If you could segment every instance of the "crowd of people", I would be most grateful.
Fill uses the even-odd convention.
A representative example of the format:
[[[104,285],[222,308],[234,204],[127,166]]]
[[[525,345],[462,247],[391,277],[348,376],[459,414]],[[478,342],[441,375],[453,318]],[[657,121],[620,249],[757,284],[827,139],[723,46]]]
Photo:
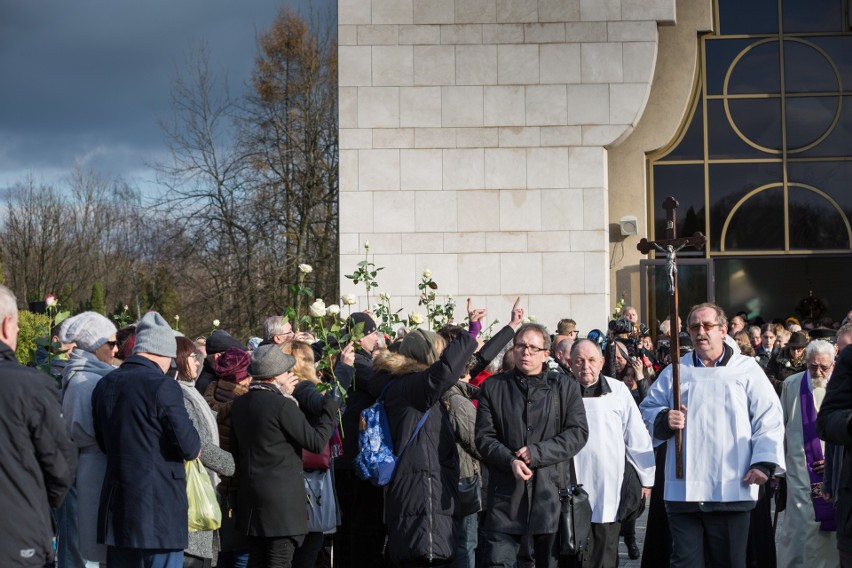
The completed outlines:
[[[193,340],[177,332],[155,311],[121,330],[98,312],[77,313],[51,331],[52,370],[60,380],[16,363],[17,309],[13,293],[0,285],[0,371],[6,394],[0,401],[0,507],[0,565],[78,567],[366,567],[451,565],[461,567],[617,567],[619,540],[643,566],[852,566],[851,484],[844,446],[851,443],[852,391],[852,321],[750,321],[744,313],[729,317],[713,303],[694,305],[673,330],[666,319],[654,336],[629,305],[606,326],[581,334],[574,319],[561,318],[554,332],[526,318],[516,301],[508,324],[484,341],[480,334],[486,312],[469,304],[465,324],[400,330],[396,337],[381,336],[370,312],[352,313],[344,322],[357,339],[337,347],[334,365],[318,364],[327,346],[280,315],[267,317],[260,337],[243,342],[221,329]],[[390,482],[382,488],[365,479],[356,459],[363,450],[364,415],[380,401],[397,460]],[[191,464],[201,462],[221,518],[211,527],[189,529],[187,482]],[[578,552],[568,555],[560,528],[568,511],[566,498],[579,484],[588,495],[592,521]],[[648,508],[645,543],[636,538],[635,520]],[[674,399],[673,359],[677,362],[680,403]],[[774,529],[780,522],[781,538],[776,551]],[[680,350],[672,354],[672,330]]]

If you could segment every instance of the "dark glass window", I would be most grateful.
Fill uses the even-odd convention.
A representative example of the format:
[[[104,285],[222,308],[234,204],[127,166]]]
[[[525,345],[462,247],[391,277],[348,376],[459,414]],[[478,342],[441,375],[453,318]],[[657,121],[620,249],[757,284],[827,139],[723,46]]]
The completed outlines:
[[[720,25],[720,33],[725,35],[748,34],[776,34],[778,30],[777,0],[751,0],[744,2],[740,0],[718,0]]]
[[[783,180],[781,163],[739,164],[712,164],[709,169],[709,183],[713,190],[710,203],[710,238],[711,250],[720,251],[721,234],[729,217],[728,237],[725,243],[725,250],[758,250],[766,248],[757,244],[747,245],[744,236],[749,235],[760,236],[759,243],[766,243],[765,230],[757,231],[747,225],[767,222],[772,218],[778,225],[777,230],[782,236],[780,245],[783,250],[783,198],[778,198],[776,193],[766,190],[748,200],[752,204],[756,202],[769,206],[766,195],[777,198],[782,212],[780,218],[766,210],[756,209],[757,216],[752,219],[748,216],[756,206],[743,204],[737,211],[737,217],[733,218],[734,209],[740,201],[753,191],[772,184],[780,184]],[[773,244],[770,250],[777,250],[777,244]],[[745,217],[743,211],[749,212]],[[731,234],[736,237],[732,241]]]
[[[663,193],[655,193],[654,215],[655,234],[665,238],[666,232],[666,211],[661,207],[667,196],[673,196],[679,203],[676,231],[677,236],[690,236],[697,232],[706,233],[705,223],[704,190],[704,165],[668,165],[654,168],[654,185],[666,189]]]
[[[699,102],[695,111],[692,116],[690,123],[681,140],[676,147],[671,150],[665,157],[660,160],[664,161],[685,160],[704,160],[703,112],[703,104]]]
[[[843,249],[852,248],[850,243],[849,234],[843,216],[831,202],[812,190],[806,188],[791,186],[789,192],[790,248],[808,250],[831,249]]]
[[[761,191],[748,198],[736,211],[732,211],[725,235],[725,250],[784,250],[784,203],[782,187],[772,187]]]
[[[783,0],[783,27],[785,33],[822,32],[841,32],[843,28],[843,13],[842,0]]]

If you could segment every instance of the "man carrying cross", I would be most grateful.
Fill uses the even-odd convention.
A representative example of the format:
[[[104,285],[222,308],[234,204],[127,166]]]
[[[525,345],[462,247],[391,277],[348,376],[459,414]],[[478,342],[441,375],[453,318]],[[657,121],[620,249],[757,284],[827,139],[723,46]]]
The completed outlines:
[[[657,445],[668,442],[664,499],[672,537],[671,567],[696,567],[708,566],[745,567],[750,514],[757,500],[759,485],[766,483],[771,476],[784,470],[784,430],[782,409],[771,385],[755,361],[735,351],[723,341],[727,330],[727,319],[722,308],[710,303],[693,306],[688,316],[687,324],[694,350],[680,358],[681,393],[683,405],[680,411],[673,409],[672,366],[666,368],[650,389],[640,407],[645,423]],[[673,439],[676,431],[683,431],[683,477],[676,478]]]

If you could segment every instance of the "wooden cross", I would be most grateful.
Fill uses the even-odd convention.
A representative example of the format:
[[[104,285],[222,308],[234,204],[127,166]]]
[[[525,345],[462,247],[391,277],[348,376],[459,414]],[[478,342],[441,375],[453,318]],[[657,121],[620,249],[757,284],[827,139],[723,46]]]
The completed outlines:
[[[680,411],[681,405],[679,366],[680,351],[679,340],[680,327],[678,321],[677,252],[687,246],[702,248],[706,242],[705,236],[699,232],[690,237],[682,238],[676,238],[676,211],[679,205],[678,201],[670,195],[662,204],[667,213],[666,232],[666,238],[662,240],[649,241],[643,237],[637,245],[637,249],[646,256],[652,249],[666,254],[666,268],[669,281],[670,343],[672,378],[673,409]],[[682,435],[682,430],[678,429],[675,433],[676,467],[676,475],[677,479],[683,479]]]

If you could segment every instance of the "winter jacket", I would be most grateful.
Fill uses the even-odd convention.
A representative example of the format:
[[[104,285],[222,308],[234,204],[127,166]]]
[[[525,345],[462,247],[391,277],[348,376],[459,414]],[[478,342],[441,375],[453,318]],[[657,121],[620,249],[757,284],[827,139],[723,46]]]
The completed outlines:
[[[346,404],[342,416],[342,433],[343,453],[341,457],[335,460],[335,468],[352,469],[352,462],[358,452],[358,436],[361,411],[375,403],[383,385],[376,382],[373,375],[372,364],[372,357],[361,349],[355,352],[355,359],[354,363],[355,375],[347,394]]]
[[[467,478],[480,473],[479,454],[475,447],[474,437],[476,417],[476,409],[471,401],[479,391],[478,387],[459,381],[448,390],[443,399],[448,411],[450,421],[455,435],[460,467],[460,478]]]
[[[387,390],[384,398],[395,451],[399,453],[412,436],[417,423],[426,411],[431,409],[423,427],[399,459],[394,477],[387,487],[385,498],[386,518],[394,520],[388,524],[388,548],[392,562],[397,564],[444,561],[453,556],[456,546],[454,517],[458,515],[459,464],[454,433],[449,422],[446,408],[440,400],[462,374],[477,344],[468,334],[462,333],[449,343],[438,361],[428,367],[398,353],[385,353],[373,363],[376,381],[385,384],[392,379],[396,380]]]
[[[92,411],[92,394],[97,383],[106,375],[116,369],[112,365],[101,361],[93,354],[74,347],[63,373],[64,394],[62,402],[63,415],[68,434],[78,450],[78,467],[75,485],[77,490],[77,503],[78,535],[80,554],[87,560],[105,562],[107,553],[106,546],[97,542],[97,525],[100,496],[107,465],[106,455],[99,449],[95,436]]]
[[[202,395],[206,395],[208,386],[213,382],[217,380],[217,377],[213,368],[213,365],[205,358],[203,362],[202,369],[195,383],[195,387]]]
[[[188,507],[184,461],[196,458],[201,450],[201,441],[185,409],[181,389],[175,380],[165,375],[156,363],[139,355],[132,355],[117,369],[101,379],[95,387],[92,398],[95,433],[99,447],[107,456],[107,467],[99,508],[98,541],[111,546],[138,549],[184,550],[188,543]]]
[[[789,349],[786,346],[779,351],[775,352],[770,359],[766,367],[765,371],[772,383],[776,391],[780,396],[784,381],[791,376],[805,370],[805,361],[804,354],[798,362],[792,359]]]
[[[302,474],[302,448],[317,453],[323,449],[329,440],[337,417],[338,403],[328,398],[324,399],[320,418],[316,427],[310,425],[293,398],[285,396],[274,384],[264,382],[258,383],[253,382],[247,394],[236,399],[231,409],[232,433],[231,447],[236,460],[239,485],[236,502],[237,528],[243,534],[256,537],[281,537],[307,534],[307,499]]]
[[[60,505],[74,480],[76,464],[76,451],[67,436],[61,415],[59,392],[55,380],[42,372],[19,365],[11,348],[0,341],[0,382],[2,389],[0,400],[0,512],[0,566],[46,566],[53,557],[52,538],[54,534],[50,509]]]
[[[476,446],[488,468],[488,506],[484,523],[487,529],[510,534],[551,534],[557,531],[560,508],[557,488],[566,482],[559,479],[557,463],[569,461],[586,443],[589,431],[578,382],[556,372],[527,376],[514,369],[491,377],[481,385],[476,425]],[[529,481],[515,480],[511,467],[516,451],[526,446],[531,452],[533,476]]]
[[[211,408],[216,414],[219,431],[219,437],[220,447],[226,451],[231,451],[231,425],[230,414],[232,405],[234,400],[248,392],[248,387],[240,384],[222,380],[215,380],[208,385],[204,396]]]

